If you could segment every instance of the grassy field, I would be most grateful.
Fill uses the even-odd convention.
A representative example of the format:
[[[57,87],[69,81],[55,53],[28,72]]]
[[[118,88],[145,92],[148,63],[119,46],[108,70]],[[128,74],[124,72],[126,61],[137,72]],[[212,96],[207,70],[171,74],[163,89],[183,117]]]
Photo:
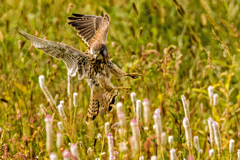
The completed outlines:
[[[219,158],[216,144],[214,159],[237,159],[237,151],[240,147],[240,91],[240,64],[240,52],[238,27],[240,27],[239,1],[225,0],[170,1],[166,0],[132,1],[120,0],[99,1],[42,0],[0,0],[0,128],[0,159],[48,159],[49,155],[46,146],[45,116],[40,107],[41,103],[46,108],[46,112],[52,116],[53,151],[62,159],[61,152],[70,148],[69,143],[77,144],[79,154],[81,159],[92,159],[96,158],[109,159],[108,142],[104,128],[105,123],[109,121],[114,139],[114,150],[119,152],[118,159],[137,159],[141,156],[147,159],[154,155],[158,155],[158,159],[170,159],[170,149],[175,148],[179,160],[189,157],[193,159],[206,159],[210,150],[208,121],[209,117],[218,122],[222,145],[222,152]],[[116,102],[123,102],[126,119],[126,133],[123,137],[119,135],[118,117],[115,109],[103,118],[98,116],[94,122],[88,126],[85,122],[90,96],[90,88],[85,80],[79,81],[76,76],[72,80],[72,93],[77,91],[79,104],[76,109],[69,110],[69,100],[67,91],[68,79],[65,64],[32,47],[31,43],[18,34],[14,27],[18,26],[24,31],[42,38],[67,44],[72,46],[82,51],[86,51],[86,45],[77,35],[73,28],[67,24],[67,18],[72,13],[77,13],[95,15],[109,14],[111,19],[107,43],[108,50],[112,61],[126,72],[137,72],[143,75],[142,78],[133,79],[129,78],[121,79],[111,78],[112,83],[116,86],[129,86],[136,95],[137,99],[142,100],[148,97],[150,104],[151,122],[148,130],[144,130],[145,123],[142,109],[142,122],[140,128],[140,151],[134,155],[133,145],[129,142],[132,135],[130,123],[134,116],[130,94],[121,90]],[[51,108],[39,85],[38,79],[39,75],[44,75],[47,88],[58,104],[64,99],[67,119],[63,121],[65,129],[62,133],[64,137],[64,142],[62,148],[56,148],[56,135],[59,131],[57,123],[61,120]],[[185,95],[190,111],[190,125],[192,137],[198,136],[202,154],[198,153],[196,149],[191,150],[187,145],[183,121],[185,115],[180,95]],[[158,147],[155,134],[153,129],[154,121],[152,117],[155,109],[159,109],[161,114],[162,132],[166,132],[166,137],[173,136],[174,143],[172,147],[168,144]],[[209,104],[208,88],[211,84],[214,89],[214,93],[218,94],[219,104],[215,107]],[[231,138],[235,140],[234,152],[229,155],[229,142]],[[128,150],[120,153],[119,147],[121,141],[125,143]],[[101,133],[102,139],[98,138]]]

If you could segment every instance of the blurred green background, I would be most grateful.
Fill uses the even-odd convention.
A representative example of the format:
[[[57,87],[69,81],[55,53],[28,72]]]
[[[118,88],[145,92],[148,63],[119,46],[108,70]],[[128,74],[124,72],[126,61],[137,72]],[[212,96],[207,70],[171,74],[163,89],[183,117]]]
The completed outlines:
[[[238,134],[240,127],[239,121],[240,87],[239,80],[240,72],[239,64],[240,60],[239,35],[238,30],[240,26],[239,1],[229,0],[214,0],[210,1],[204,0],[191,1],[187,0],[178,1],[158,0],[145,0],[132,1],[120,0],[99,1],[91,0],[87,1],[53,0],[34,0],[30,1],[24,0],[0,0],[0,111],[1,115],[0,122],[1,131],[0,136],[0,154],[3,159],[5,155],[4,146],[7,146],[8,158],[21,153],[29,157],[45,157],[49,156],[45,151],[44,115],[40,114],[40,103],[48,108],[49,104],[39,86],[38,81],[38,75],[44,75],[46,84],[49,90],[59,103],[60,100],[68,101],[67,92],[67,71],[64,63],[55,59],[32,47],[29,41],[20,36],[15,29],[17,25],[24,31],[41,38],[45,37],[49,40],[65,43],[82,51],[86,51],[86,46],[74,29],[67,24],[67,17],[73,13],[77,13],[101,16],[105,13],[109,14],[111,19],[107,41],[107,45],[112,61],[126,72],[137,72],[142,74],[144,78],[132,79],[128,78],[122,79],[111,78],[114,86],[130,86],[140,100],[148,97],[150,101],[152,113],[156,108],[160,108],[162,115],[163,130],[169,135],[174,135],[175,147],[181,154],[180,159],[186,157],[184,132],[182,126],[182,120],[184,116],[180,96],[184,94],[189,102],[191,117],[191,124],[192,134],[200,136],[200,144],[205,158],[208,153],[209,145],[207,141],[208,137],[207,118],[211,117],[219,122],[224,152],[227,153],[229,139],[234,139],[236,143],[235,150],[240,146]],[[81,141],[85,142],[84,150],[94,145],[87,142],[93,137],[88,137],[85,120],[90,97],[90,90],[85,80],[79,81],[76,75],[73,79],[73,91],[79,93],[79,106],[77,110],[76,127],[74,131],[74,142]],[[117,101],[123,101],[129,122],[133,117],[129,93],[120,92]],[[210,106],[206,90],[209,85],[214,86],[214,92],[219,94],[219,106],[215,108]],[[103,132],[103,121],[98,117],[95,122],[97,126],[94,130],[93,135]],[[112,112],[108,117],[112,123],[118,121]],[[53,124],[53,128],[57,133],[57,119]],[[100,151],[95,147],[95,156],[99,157]],[[17,120],[17,110],[21,111],[21,117]],[[164,154],[169,158],[169,150]],[[68,138],[65,142],[67,148]]]

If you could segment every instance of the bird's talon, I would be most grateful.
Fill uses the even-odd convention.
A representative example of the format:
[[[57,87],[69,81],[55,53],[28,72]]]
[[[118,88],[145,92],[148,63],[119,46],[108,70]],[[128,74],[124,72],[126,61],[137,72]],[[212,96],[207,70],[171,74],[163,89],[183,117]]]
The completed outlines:
[[[127,75],[134,79],[138,78],[139,76],[142,77],[142,74],[135,73],[131,73]]]

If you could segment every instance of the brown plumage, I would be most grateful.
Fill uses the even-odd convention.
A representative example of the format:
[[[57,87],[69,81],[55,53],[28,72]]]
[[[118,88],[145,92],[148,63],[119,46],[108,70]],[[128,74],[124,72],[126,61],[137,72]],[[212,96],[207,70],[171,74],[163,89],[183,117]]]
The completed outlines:
[[[110,80],[112,74],[118,78],[125,76],[129,76],[135,78],[139,76],[139,74],[129,74],[124,72],[109,60],[109,56],[108,51],[106,45],[106,40],[110,17],[106,14],[102,17],[87,15],[77,14],[73,14],[74,17],[68,17],[68,23],[72,26],[78,31],[78,35],[86,42],[89,48],[85,53],[83,53],[70,46],[60,43],[42,39],[31,35],[23,31],[18,28],[16,28],[19,33],[27,39],[31,41],[33,46],[41,50],[47,54],[58,59],[63,60],[67,67],[68,74],[71,76],[75,76],[77,72],[78,74],[79,81],[85,77],[91,89],[91,95],[87,117],[88,122],[95,119],[99,112],[100,107],[103,107],[103,110],[108,111],[112,110],[112,104],[114,104],[116,96],[118,95],[117,89],[127,89],[123,87],[117,87],[113,86]]]
[[[108,14],[105,14],[104,17],[90,15],[76,14],[71,14],[75,17],[68,17],[68,24],[72,26],[78,33],[77,33],[90,48],[92,48],[92,44],[95,42],[103,44],[106,44],[106,40],[109,27],[109,24],[110,18]]]

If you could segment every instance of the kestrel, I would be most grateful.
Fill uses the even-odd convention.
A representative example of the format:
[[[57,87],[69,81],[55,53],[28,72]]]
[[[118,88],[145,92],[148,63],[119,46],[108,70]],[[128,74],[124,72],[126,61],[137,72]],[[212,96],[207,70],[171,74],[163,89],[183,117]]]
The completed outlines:
[[[79,32],[77,33],[88,46],[87,52],[83,53],[72,47],[61,43],[47,40],[36,37],[29,34],[23,31],[19,28],[16,28],[18,32],[27,39],[31,41],[32,45],[36,48],[41,50],[47,54],[60,60],[61,59],[66,64],[68,75],[75,76],[77,72],[79,81],[85,77],[91,89],[91,94],[88,112],[87,117],[87,122],[95,119],[98,114],[101,107],[106,111],[110,111],[118,93],[117,89],[127,89],[123,87],[114,87],[110,81],[111,75],[120,78],[125,76],[129,76],[136,79],[140,75],[136,73],[125,73],[113,63],[109,59],[109,55],[106,44],[107,35],[109,27],[110,18],[108,14],[105,14],[104,17],[89,15],[77,14],[73,14],[72,13],[73,17],[68,17],[68,24],[72,26],[73,28]]]

